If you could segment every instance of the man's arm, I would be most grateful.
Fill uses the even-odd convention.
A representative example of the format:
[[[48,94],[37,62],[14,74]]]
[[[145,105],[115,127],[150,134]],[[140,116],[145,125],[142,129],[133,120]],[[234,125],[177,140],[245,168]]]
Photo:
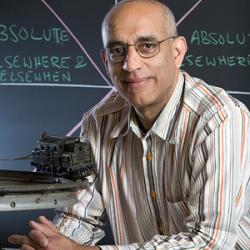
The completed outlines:
[[[44,216],[40,216],[37,222],[33,221],[30,221],[30,226],[32,230],[30,232],[28,236],[22,235],[11,235],[8,239],[11,244],[20,245],[22,250],[33,250],[37,249],[56,250],[97,250],[100,248],[93,246],[82,246],[71,240],[60,233],[58,229],[54,226],[52,222],[48,221]]]
[[[61,233],[69,238],[74,241],[82,245],[94,245],[105,236],[104,230],[102,228],[106,220],[106,214],[101,194],[100,186],[101,186],[98,174],[99,170],[98,171],[99,163],[98,150],[96,146],[97,144],[97,130],[95,122],[90,113],[86,112],[83,117],[81,131],[81,136],[82,140],[86,140],[91,144],[97,167],[93,172],[91,176],[88,176],[88,181],[92,184],[84,190],[79,191],[76,195],[79,202],[71,206],[67,207],[63,207],[56,210],[56,215],[53,221],[54,225],[58,228]]]
[[[78,202],[68,207],[64,207],[56,209],[56,215],[53,221],[54,225],[58,228],[61,233],[71,239],[80,244],[89,245],[94,245],[106,235],[103,229],[106,221],[106,214],[100,194],[96,188],[97,177],[93,174],[92,176],[88,177],[89,181],[93,183],[87,188],[76,193]]]

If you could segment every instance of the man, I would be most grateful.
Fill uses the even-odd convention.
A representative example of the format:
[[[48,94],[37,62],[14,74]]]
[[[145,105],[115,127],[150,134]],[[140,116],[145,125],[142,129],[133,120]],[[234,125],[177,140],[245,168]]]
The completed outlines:
[[[100,246],[104,249],[250,249],[249,182],[249,164],[250,148],[249,143],[250,121],[249,112],[243,104],[231,97],[222,89],[210,86],[201,80],[190,76],[179,70],[187,48],[185,39],[177,34],[174,17],[166,6],[155,0],[125,0],[114,6],[104,19],[102,29],[103,41],[105,49],[102,56],[107,71],[117,91],[113,90],[106,98],[83,116],[82,137],[91,143],[97,164],[97,171],[91,176],[92,186],[78,193],[79,203],[64,209],[58,210],[54,223],[58,229],[44,217],[39,217],[38,222],[30,221],[31,231],[27,236],[13,235],[8,239],[12,243],[22,245],[22,249],[54,249],[99,249],[95,245],[103,236],[102,225],[106,216],[110,221],[116,246]]]

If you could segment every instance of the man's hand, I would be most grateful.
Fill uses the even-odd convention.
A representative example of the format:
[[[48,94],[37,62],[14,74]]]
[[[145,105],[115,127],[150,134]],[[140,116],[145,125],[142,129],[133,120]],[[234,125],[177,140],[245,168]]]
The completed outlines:
[[[59,232],[57,228],[55,228],[54,224],[45,218],[45,217],[41,216],[38,218],[38,222],[30,221],[30,226],[32,230],[31,230],[27,236],[23,235],[13,235],[9,236],[8,241],[12,244],[20,245],[22,250],[79,250],[98,250],[98,248],[96,247],[81,246],[66,237]]]

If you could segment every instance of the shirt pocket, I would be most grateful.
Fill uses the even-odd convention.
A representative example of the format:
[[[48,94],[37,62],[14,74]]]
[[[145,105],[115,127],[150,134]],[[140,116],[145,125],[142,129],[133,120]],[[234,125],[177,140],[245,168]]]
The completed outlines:
[[[188,209],[186,201],[181,201],[175,202],[165,201],[167,202],[169,225],[170,234],[177,234],[181,232],[187,232],[188,230],[187,226],[186,226],[185,222],[190,213],[189,209]]]

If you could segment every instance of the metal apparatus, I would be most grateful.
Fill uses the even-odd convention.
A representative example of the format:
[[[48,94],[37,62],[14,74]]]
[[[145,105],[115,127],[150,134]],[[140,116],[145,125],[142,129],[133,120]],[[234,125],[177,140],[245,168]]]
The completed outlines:
[[[33,150],[31,160],[32,158],[31,165],[35,167],[36,172],[18,171],[12,171],[0,170],[0,211],[7,211],[28,210],[60,207],[73,204],[78,201],[75,193],[81,189],[87,188],[90,184],[86,177],[90,175],[95,165],[94,158],[90,144],[83,142],[78,138],[74,137],[65,137],[49,136],[44,132],[37,143],[37,147]]]
[[[45,133],[43,133],[40,140],[38,142],[38,146],[33,150],[32,157],[33,159],[31,163],[36,168],[37,172],[44,173],[51,175],[51,177],[61,177],[72,180],[83,179],[90,174],[95,164],[94,162],[94,158],[90,144],[80,141],[80,138],[74,137],[63,137],[49,136]]]

